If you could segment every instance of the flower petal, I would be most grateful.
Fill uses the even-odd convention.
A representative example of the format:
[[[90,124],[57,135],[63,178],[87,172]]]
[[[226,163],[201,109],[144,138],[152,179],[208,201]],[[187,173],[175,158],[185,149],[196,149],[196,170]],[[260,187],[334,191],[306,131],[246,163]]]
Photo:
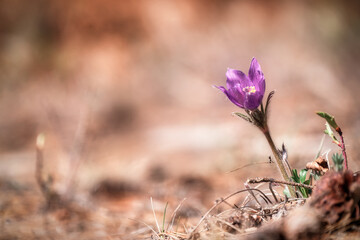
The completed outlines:
[[[227,73],[226,71],[227,82],[226,80],[227,86],[227,88],[230,89],[235,87],[238,85],[240,85],[242,89],[243,88],[248,86],[252,86],[250,79],[241,71],[233,69],[228,68]]]
[[[239,92],[230,88],[229,90],[222,86],[213,86],[215,87],[222,91],[227,96],[230,101],[241,108],[244,108],[244,96]]]
[[[265,79],[262,71],[260,65],[256,59],[257,58],[253,58],[251,63],[250,65],[249,72],[248,74],[250,79],[253,83],[257,91],[259,91],[263,95],[265,91]]]
[[[239,87],[231,88],[227,91],[230,96],[231,96],[233,100],[232,100],[229,98],[233,103],[236,102],[237,102],[236,106],[244,107],[245,95],[246,95],[241,89],[239,85],[237,86]]]
[[[245,98],[244,105],[245,109],[253,110],[257,108],[261,103],[262,99],[262,95],[261,97],[260,94],[247,94]]]

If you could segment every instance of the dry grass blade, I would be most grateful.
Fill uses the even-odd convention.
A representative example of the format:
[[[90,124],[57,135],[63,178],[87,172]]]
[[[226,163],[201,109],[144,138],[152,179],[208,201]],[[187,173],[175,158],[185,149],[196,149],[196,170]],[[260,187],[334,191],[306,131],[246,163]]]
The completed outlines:
[[[128,219],[142,224],[143,224],[147,227],[158,237],[160,237],[158,234],[151,226],[144,222],[136,219],[132,219],[130,218]]]
[[[166,229],[168,230],[166,231],[171,231],[172,228],[175,220],[177,211],[180,209],[183,203],[186,199],[185,197],[178,205],[177,207],[174,211],[171,217],[171,222],[170,226],[169,223]]]
[[[72,165],[72,166],[71,170],[67,179],[67,188],[65,194],[66,197],[70,197],[73,193],[75,190],[76,185],[75,183],[75,179],[78,172],[79,168],[82,163],[84,159],[84,158],[81,157],[84,146],[85,139],[86,135],[86,129],[87,129],[89,110],[87,105],[85,108],[81,110],[79,119],[77,125],[74,137],[74,141],[72,147],[72,148],[69,153],[69,160]]]
[[[156,224],[156,225],[158,229],[159,234],[161,232],[160,227],[157,220],[154,208],[152,197],[150,197],[150,199],[152,210]]]
[[[250,190],[252,190],[260,192],[266,199],[267,197],[261,190],[252,188],[248,188],[250,189],[246,189],[240,190],[230,194],[224,198],[219,199],[203,216],[195,227],[191,232],[192,233],[194,233],[198,228],[204,220],[210,213],[212,211],[219,205],[228,199],[240,193],[246,192]]]
[[[271,192],[271,193],[274,198],[276,202],[276,203],[280,203],[279,202],[274,191],[272,187],[272,182],[269,182],[269,188]]]

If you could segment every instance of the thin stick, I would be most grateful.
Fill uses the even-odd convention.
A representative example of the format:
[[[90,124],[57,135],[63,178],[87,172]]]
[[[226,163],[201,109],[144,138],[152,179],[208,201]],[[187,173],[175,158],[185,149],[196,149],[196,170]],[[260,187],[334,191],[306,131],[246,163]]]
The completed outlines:
[[[248,189],[250,193],[254,195],[253,197],[256,199],[254,193],[252,193],[252,190],[258,191],[260,194],[261,192],[260,196],[265,202],[267,204],[271,203],[272,205],[272,201],[267,197],[265,193],[264,194],[261,190],[260,191],[257,187],[260,187],[261,183],[260,185],[255,188],[254,189],[250,188],[250,187],[248,184],[246,188]],[[260,203],[257,201],[260,205],[261,208],[261,203]],[[246,182],[245,185],[246,187]]]
[[[254,193],[250,190],[251,188],[249,184],[247,183],[244,184],[246,189],[248,189],[248,190],[250,194],[255,200],[261,209],[261,204],[257,198],[256,197]]]
[[[239,207],[235,204],[231,204],[225,200],[222,202],[224,203],[233,209],[239,209]]]
[[[251,178],[253,179],[248,179],[247,182],[248,183],[252,184],[266,182],[271,182],[275,183],[284,184],[292,186],[302,187],[310,189],[313,189],[313,186],[308,185],[300,183],[290,182],[285,181],[277,180],[270,178]]]
[[[268,198],[267,197],[265,199],[263,195],[260,195],[260,197],[264,200],[266,204],[272,204],[272,201]],[[266,194],[264,195],[266,196]]]
[[[269,182],[269,188],[277,204],[278,202],[279,204],[279,202],[272,188],[272,183],[274,182]]]
[[[252,200],[250,198],[254,196],[252,194],[248,194],[244,200],[242,204],[242,206],[244,206]],[[260,186],[261,187],[262,184],[260,184],[255,187],[257,190]],[[243,184],[245,185],[248,183]],[[255,201],[257,200],[255,199],[254,199]],[[250,186],[249,187],[250,189]]]
[[[234,172],[249,166],[256,165],[260,164],[271,163],[271,161],[267,161],[265,162],[251,163],[244,165],[233,170],[226,172],[226,174]]]

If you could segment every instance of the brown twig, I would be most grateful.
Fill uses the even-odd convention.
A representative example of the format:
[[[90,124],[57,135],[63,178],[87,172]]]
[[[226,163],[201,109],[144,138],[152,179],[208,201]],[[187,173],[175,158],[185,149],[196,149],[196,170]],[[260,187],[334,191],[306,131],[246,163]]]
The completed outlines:
[[[261,208],[261,204],[251,189],[250,185],[246,182],[245,184],[244,184],[246,189],[247,189],[249,193]]]
[[[269,188],[277,204],[278,202],[279,204],[279,202],[272,188],[272,183],[274,182],[269,182]]]
[[[308,185],[300,183],[290,182],[285,181],[277,180],[270,178],[252,178],[247,180],[247,183],[254,184],[258,183],[267,182],[283,184],[292,186],[308,188],[309,189],[313,189],[313,186]]]

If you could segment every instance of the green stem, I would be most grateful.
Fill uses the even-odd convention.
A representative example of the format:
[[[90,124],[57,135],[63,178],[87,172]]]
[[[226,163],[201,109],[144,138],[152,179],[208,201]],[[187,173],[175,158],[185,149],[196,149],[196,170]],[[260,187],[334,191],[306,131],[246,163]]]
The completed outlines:
[[[279,170],[284,180],[288,182],[291,182],[291,180],[288,175],[286,171],[285,167],[281,159],[280,158],[277,148],[276,148],[269,131],[268,127],[267,126],[262,129],[262,130],[269,144],[274,156]],[[294,197],[296,197],[295,191],[293,187],[288,186],[289,191],[291,196]]]

